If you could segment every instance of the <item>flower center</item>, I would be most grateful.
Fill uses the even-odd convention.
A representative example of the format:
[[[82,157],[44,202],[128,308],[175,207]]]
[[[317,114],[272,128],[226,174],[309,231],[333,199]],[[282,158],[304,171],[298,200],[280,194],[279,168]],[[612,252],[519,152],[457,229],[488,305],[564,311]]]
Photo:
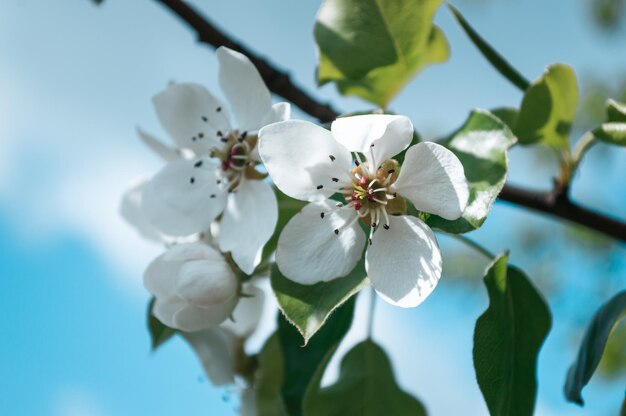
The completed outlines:
[[[256,161],[252,158],[251,153],[255,146],[258,138],[256,135],[248,135],[245,131],[240,134],[238,130],[234,130],[225,136],[219,132],[217,133],[224,145],[221,149],[213,148],[210,155],[212,157],[218,157],[221,161],[221,169],[228,182],[228,192],[234,192],[244,177],[251,179],[263,179],[266,175],[259,172],[255,169]]]
[[[352,207],[358,214],[353,220],[341,227],[342,228],[350,226],[358,219],[370,227],[369,243],[371,244],[373,232],[382,224],[385,230],[390,229],[389,214],[406,213],[406,201],[397,195],[394,185],[399,173],[399,165],[397,161],[392,159],[387,160],[380,164],[377,169],[370,166],[370,161],[364,161],[356,154],[355,166],[351,171],[346,173],[350,179],[336,190],[342,195],[347,204],[337,203],[338,208]],[[339,182],[339,178],[330,178],[334,183]],[[342,229],[335,229],[335,234],[339,234]],[[323,212],[321,218],[328,214]],[[331,161],[335,161],[331,155]],[[321,189],[322,185],[317,188]]]

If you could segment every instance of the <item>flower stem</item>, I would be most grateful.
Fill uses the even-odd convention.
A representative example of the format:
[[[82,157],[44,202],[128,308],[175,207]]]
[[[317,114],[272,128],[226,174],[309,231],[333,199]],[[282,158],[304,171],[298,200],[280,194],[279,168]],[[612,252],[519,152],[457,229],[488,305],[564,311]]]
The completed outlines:
[[[375,290],[371,288],[370,296],[369,315],[369,319],[367,335],[368,340],[372,340],[373,329],[374,317],[375,308],[377,297]]]

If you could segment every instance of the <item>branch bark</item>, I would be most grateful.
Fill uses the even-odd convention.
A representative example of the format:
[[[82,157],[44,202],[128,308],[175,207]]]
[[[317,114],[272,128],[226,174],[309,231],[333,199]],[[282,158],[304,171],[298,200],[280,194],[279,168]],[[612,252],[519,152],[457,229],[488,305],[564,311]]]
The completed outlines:
[[[324,123],[334,120],[338,114],[331,106],[319,102],[301,88],[292,82],[288,74],[277,69],[275,65],[257,55],[240,43],[232,39],[201,14],[183,0],[155,0],[175,14],[195,31],[199,42],[207,44],[215,48],[225,46],[238,51],[248,56],[258,70],[269,89],[275,94],[280,96],[294,104],[306,113]],[[557,186],[549,192],[536,192],[527,190],[507,184],[499,195],[499,199],[573,222],[605,234],[626,243],[626,223],[580,206],[569,199],[567,190]]]

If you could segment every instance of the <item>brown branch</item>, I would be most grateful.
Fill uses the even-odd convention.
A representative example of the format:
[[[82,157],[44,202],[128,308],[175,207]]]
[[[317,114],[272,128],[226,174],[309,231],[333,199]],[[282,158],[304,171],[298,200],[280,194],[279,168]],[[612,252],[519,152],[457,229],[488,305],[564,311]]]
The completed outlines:
[[[328,105],[322,104],[312,98],[300,87],[294,84],[287,73],[277,70],[275,66],[251,51],[241,44],[227,36],[207,19],[201,15],[192,7],[182,0],[154,0],[168,8],[192,28],[196,32],[199,42],[207,44],[215,48],[222,46],[241,52],[251,60],[258,70],[266,84],[272,92],[290,101],[306,113],[325,123],[335,119],[337,112]]]
[[[271,91],[298,106],[301,110],[322,122],[329,122],[335,119],[338,113],[329,106],[318,102],[291,81],[287,74],[276,69],[273,64],[255,54],[244,46],[230,38],[183,0],[154,0],[170,10],[191,27],[196,33],[199,41],[215,47],[225,46],[241,52],[250,58],[259,71],[263,79]],[[506,184],[499,196],[499,199],[542,212],[582,225],[622,241],[626,241],[626,223],[580,206],[570,200],[567,194],[567,189],[563,189],[557,186],[550,192],[538,192],[530,191]]]

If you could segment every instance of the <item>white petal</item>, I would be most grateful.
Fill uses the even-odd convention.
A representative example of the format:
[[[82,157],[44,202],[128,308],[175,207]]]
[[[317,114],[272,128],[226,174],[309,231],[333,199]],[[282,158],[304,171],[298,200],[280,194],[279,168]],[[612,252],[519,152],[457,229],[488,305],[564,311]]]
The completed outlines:
[[[221,324],[231,315],[237,303],[238,298],[235,296],[223,304],[207,307],[200,307],[186,303],[185,307],[176,312],[174,316],[174,328],[189,332],[197,331]]]
[[[152,312],[155,317],[165,325],[171,328],[175,328],[176,326],[174,319],[175,314],[180,310],[186,306],[186,303],[180,299],[175,297],[163,299],[156,297]]]
[[[221,327],[229,329],[236,335],[243,338],[248,337],[257,327],[263,311],[265,295],[261,289],[251,284],[244,286],[242,292],[249,296],[241,297],[232,315],[233,319],[228,319],[221,324]]]
[[[237,296],[238,285],[238,281],[229,265],[220,254],[219,258],[208,260],[198,260],[185,262],[180,269],[176,279],[176,294],[181,298],[193,305],[201,307],[217,306],[230,301],[233,297]]]
[[[351,168],[351,156],[347,149],[337,142],[329,131],[312,123],[298,120],[291,120],[270,125],[263,128],[259,134],[259,153],[273,181],[280,190],[293,198],[308,201],[322,201],[337,192],[337,187],[349,180],[349,172]],[[333,178],[337,178],[340,182],[334,182]]]
[[[332,123],[331,130],[335,138],[350,151],[364,153],[369,160],[371,151],[375,159],[376,166],[398,154],[408,146],[413,138],[414,130],[411,122],[406,116],[390,115],[361,115],[339,118]]]
[[[208,378],[214,386],[221,386],[234,383],[234,351],[235,337],[227,331],[225,331],[220,328],[210,328],[202,331],[182,334],[194,350],[200,361]]]
[[[216,52],[219,63],[219,85],[229,101],[231,110],[236,118],[238,128],[243,131],[260,129],[263,125],[262,123],[265,117],[271,109],[271,95],[256,68],[245,55],[225,47],[219,47]]]
[[[395,184],[396,191],[401,195],[409,199],[418,210],[438,215],[446,219],[451,220],[459,218],[465,209],[469,195],[469,189],[463,166],[457,157],[451,151],[440,145],[430,142],[423,142],[409,148],[407,152],[398,178]]]
[[[199,160],[180,160],[171,162],[162,169],[146,186],[143,193],[142,208],[145,214],[152,224],[164,233],[174,236],[184,236],[200,232],[207,229],[216,216],[222,212],[226,202],[226,194],[218,184],[214,166],[207,160]]]
[[[185,262],[197,260],[213,260],[221,256],[216,250],[202,243],[183,243],[174,246],[151,262],[144,273],[143,279],[145,288],[151,293],[159,298],[165,298],[178,297],[175,294],[175,287],[176,281],[179,271]]]
[[[230,130],[229,116],[225,106],[204,87],[194,83],[177,83],[171,85],[160,93],[153,97],[153,103],[158,117],[161,124],[179,147],[192,149],[198,154],[208,154],[211,148],[221,144],[217,135],[218,131],[224,134]]]
[[[141,179],[124,192],[120,206],[119,214],[145,238],[158,242],[163,242],[163,235],[154,227],[146,217],[141,207],[143,189],[148,181],[147,179]]]
[[[410,216],[390,216],[390,229],[378,228],[372,239],[372,244],[368,249],[366,255],[366,269],[373,287],[384,300],[394,305],[402,307],[414,307],[420,304],[434,289],[441,275],[442,261],[440,250],[432,230],[416,217]]]
[[[355,210],[349,207],[336,209],[336,203],[330,200],[317,203],[311,203],[304,207],[301,212],[295,215],[284,228],[279,238],[276,256],[276,261],[280,270],[285,276],[298,283],[310,285],[322,281],[328,281],[348,274],[355,266],[362,256],[366,238],[364,232],[357,221],[351,222],[358,216]],[[321,212],[325,213],[322,219]],[[352,222],[350,226],[346,225]]]
[[[219,244],[221,252],[231,252],[233,259],[245,274],[252,274],[256,266],[260,263],[263,248],[274,232],[278,216],[278,208],[276,198],[270,184],[260,180],[248,180],[244,179],[236,191],[228,196],[228,202],[220,223]]]
[[[176,149],[166,145],[159,140],[155,138],[155,137],[139,128],[137,128],[137,133],[142,141],[147,147],[153,151],[164,160],[168,162],[180,159],[180,156]]]
[[[262,124],[263,126],[271,124],[277,122],[289,120],[291,115],[291,107],[289,103],[285,102],[278,102],[280,103],[273,104],[270,110],[266,115],[264,119]]]

